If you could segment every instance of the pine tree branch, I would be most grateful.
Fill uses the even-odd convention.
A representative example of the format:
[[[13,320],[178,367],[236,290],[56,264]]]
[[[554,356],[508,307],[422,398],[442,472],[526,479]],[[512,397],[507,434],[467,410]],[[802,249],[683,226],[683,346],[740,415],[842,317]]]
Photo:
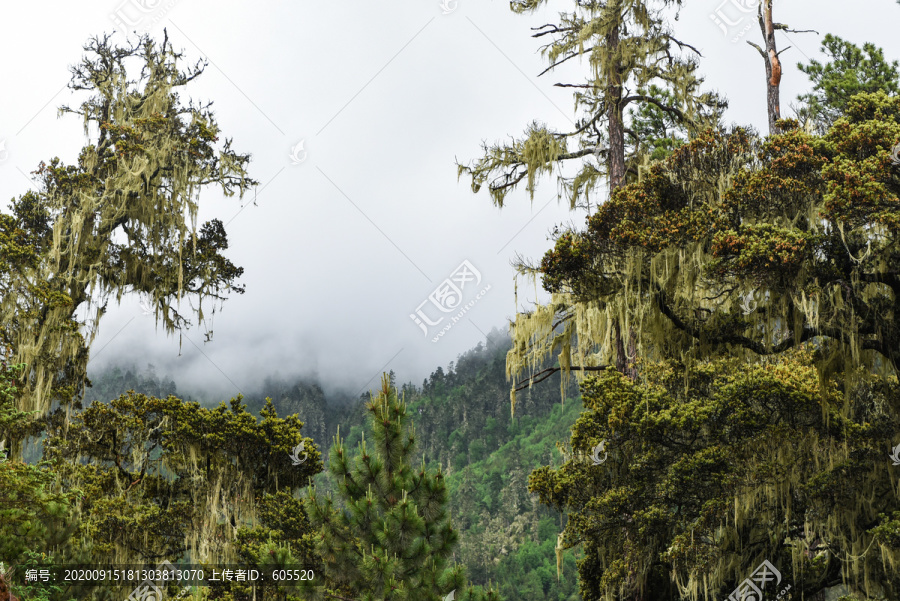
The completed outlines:
[[[765,53],[759,45],[755,43],[748,40],[747,39],[747,43],[756,49],[764,59],[766,58],[766,54]]]
[[[595,148],[588,148],[577,151],[569,153],[562,154],[557,157],[557,161],[562,160],[566,160],[575,158],[579,158],[587,155],[591,155],[596,152]]]
[[[584,50],[583,52],[579,52],[571,54],[551,64],[544,70],[538,74],[538,78],[539,77],[545,74],[557,66],[573,58],[582,56],[587,53],[595,49],[597,46],[593,46]]]
[[[803,328],[800,338],[796,340],[792,334],[769,350],[761,343],[741,335],[733,334],[728,334],[720,336],[713,336],[690,324],[681,319],[667,303],[665,293],[660,290],[656,295],[657,302],[661,313],[666,316],[675,327],[698,340],[704,340],[715,345],[724,344],[735,344],[752,351],[761,356],[779,354],[816,336],[826,336],[834,338],[837,333],[828,331],[823,328],[816,329],[809,327]]]
[[[501,176],[498,176],[489,186],[490,190],[501,190],[507,188],[513,187],[525,178],[527,174],[527,170],[524,170],[517,174],[513,171],[512,173],[506,173]],[[501,179],[506,179],[505,183],[501,184],[493,183]],[[520,165],[513,165],[516,168]]]
[[[566,32],[571,32],[575,31],[575,27],[567,27],[561,28],[557,25],[553,24],[546,24],[540,27],[536,27],[530,28],[534,31],[537,31],[539,32],[531,35],[535,38],[541,37],[548,34]],[[539,31],[537,30],[542,30],[548,27],[552,27],[553,29]]]
[[[795,30],[791,29],[785,24],[777,23],[773,23],[773,27],[775,30],[779,30],[791,33],[815,33],[818,35],[820,35],[817,30]]]
[[[647,102],[656,106],[661,110],[676,117],[682,121],[686,120],[686,117],[682,111],[676,108],[669,106],[650,96],[642,95],[632,95],[622,99],[621,104],[623,108],[633,101],[640,101]]]
[[[554,367],[550,368],[547,368],[541,371],[529,378],[527,383],[521,384],[513,390],[518,391],[530,387],[530,386],[541,382],[550,377],[552,374],[562,370],[562,367]],[[602,371],[612,366],[604,365],[601,366],[573,366],[569,368],[569,370],[580,371]]]
[[[702,57],[702,53],[695,47],[691,45],[681,41],[676,38],[672,36],[667,34],[668,35],[663,36],[668,40],[675,43],[677,45],[682,49],[685,48],[689,48],[699,56]]]
[[[775,54],[776,57],[783,53],[784,52],[789,49],[793,47],[791,46],[789,46],[779,51]]]

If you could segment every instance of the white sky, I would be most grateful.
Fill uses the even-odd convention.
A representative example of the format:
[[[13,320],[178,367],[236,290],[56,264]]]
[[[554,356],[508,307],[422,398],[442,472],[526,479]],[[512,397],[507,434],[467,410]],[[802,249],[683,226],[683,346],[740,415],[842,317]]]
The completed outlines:
[[[552,0],[540,15],[514,15],[505,1],[447,0],[445,15],[439,0],[249,2],[181,0],[130,0],[79,2],[46,1],[5,3],[0,24],[4,52],[0,73],[0,142],[0,196],[5,202],[32,187],[26,174],[54,156],[72,164],[85,141],[80,120],[74,116],[56,117],[56,107],[79,102],[65,87],[89,37],[116,29],[110,14],[132,20],[158,37],[167,26],[170,40],[192,60],[208,58],[208,70],[186,90],[194,100],[211,100],[223,134],[234,139],[234,150],[252,153],[251,175],[261,182],[256,203],[224,198],[212,187],[201,196],[201,222],[216,217],[227,223],[231,261],[245,268],[246,295],[235,295],[214,318],[212,343],[196,328],[188,331],[179,357],[178,341],[157,330],[133,295],[108,311],[92,351],[94,367],[120,361],[155,364],[158,372],[172,375],[182,390],[200,397],[221,399],[252,390],[266,375],[318,374],[324,385],[354,393],[373,388],[382,370],[395,369],[401,382],[421,380],[479,342],[494,327],[505,328],[514,311],[512,259],[518,254],[538,260],[549,247],[548,232],[559,222],[583,223],[584,215],[557,201],[555,180],[543,180],[532,205],[522,191],[512,196],[503,210],[494,208],[485,192],[473,195],[466,179],[457,182],[455,162],[478,158],[480,143],[519,134],[534,119],[566,131],[573,116],[571,91],[552,87],[561,75],[536,76],[545,67],[529,28],[549,22],[572,1]],[[764,67],[760,56],[742,40],[730,41],[745,23],[752,25],[744,38],[760,42],[757,24],[747,19],[727,37],[709,16],[717,10],[731,20],[754,0],[697,0],[689,2],[674,25],[677,37],[699,48],[708,88],[720,90],[731,102],[727,120],[766,129]],[[900,58],[900,7],[892,0],[850,3],[833,0],[777,0],[775,19],[792,27],[839,35],[859,45],[869,40],[884,48],[889,59]],[[465,259],[481,273],[481,283],[463,289],[463,304],[489,284],[488,292],[435,344],[408,317]],[[785,67],[781,91],[783,112],[809,84],[795,63],[820,56],[818,34],[778,34]],[[520,309],[548,295],[520,281]],[[292,165],[291,150],[302,140],[301,163]],[[442,314],[429,302],[422,310],[432,319]],[[571,65],[567,81],[577,81],[577,66]]]

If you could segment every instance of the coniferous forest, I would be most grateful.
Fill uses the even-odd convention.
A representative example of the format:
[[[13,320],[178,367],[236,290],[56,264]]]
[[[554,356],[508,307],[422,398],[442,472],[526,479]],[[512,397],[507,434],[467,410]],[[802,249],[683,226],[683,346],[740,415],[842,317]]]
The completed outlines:
[[[887,40],[857,41],[783,22],[774,0],[711,5],[710,21],[759,59],[752,80],[764,123],[737,123],[685,27],[681,0],[513,0],[507,27],[533,39],[543,70],[568,97],[566,122],[537,114],[517,131],[487,132],[478,152],[445,165],[468,195],[500,212],[551,192],[579,218],[556,226],[537,260],[501,248],[510,257],[516,312],[464,352],[442,362],[418,385],[399,367],[385,367],[358,396],[322,376],[263,373],[255,385],[226,400],[170,373],[150,353],[95,364],[100,323],[123,297],[142,297],[161,334],[176,338],[207,326],[210,315],[251,290],[229,221],[202,218],[209,193],[253,203],[264,182],[249,153],[219,122],[211,100],[198,102],[192,93],[210,65],[174,43],[170,27],[128,37],[94,35],[67,57],[73,103],[58,105],[59,123],[83,128],[87,140],[72,163],[59,158],[47,139],[46,158],[33,167],[33,186],[0,209],[0,601],[258,601],[668,601],[733,600],[898,601],[900,595],[900,59],[882,49]],[[429,300],[442,311],[463,301],[463,280],[444,280]],[[814,36],[818,58],[789,54],[794,36]],[[304,248],[297,234],[298,261],[328,261],[327,251]],[[802,76],[804,92],[791,98],[781,88],[787,76]],[[408,316],[423,331],[436,324],[419,308]],[[268,299],[285,314],[303,299]],[[889,3],[882,18],[900,23],[900,6]],[[525,307],[518,297],[533,285],[537,300]],[[338,344],[377,348],[379,341],[357,339]],[[295,165],[305,160],[301,143],[291,150]],[[445,16],[457,10],[456,0],[441,1]]]

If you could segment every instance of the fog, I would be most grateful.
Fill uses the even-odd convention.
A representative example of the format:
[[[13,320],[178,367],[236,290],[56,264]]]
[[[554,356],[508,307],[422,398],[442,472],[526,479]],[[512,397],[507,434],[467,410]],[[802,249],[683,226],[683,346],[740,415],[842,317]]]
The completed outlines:
[[[81,101],[65,87],[88,39],[130,22],[160,38],[164,26],[175,48],[184,50],[189,64],[205,57],[210,65],[181,97],[213,101],[218,123],[236,151],[251,153],[250,173],[261,185],[241,201],[209,188],[201,194],[200,222],[216,217],[225,222],[231,244],[226,256],[245,269],[246,295],[233,295],[211,321],[211,340],[197,327],[168,337],[133,295],[110,307],[92,349],[90,372],[112,364],[155,365],[158,375],[170,374],[181,391],[203,398],[227,398],[257,388],[267,376],[318,378],[325,388],[353,394],[374,388],[381,372],[394,369],[400,382],[418,382],[485,338],[492,328],[505,329],[515,313],[549,297],[532,283],[520,278],[515,306],[513,260],[517,254],[537,261],[550,246],[549,233],[556,223],[583,224],[584,214],[558,198],[555,179],[543,179],[532,202],[521,190],[500,211],[484,192],[473,194],[466,179],[458,181],[455,164],[480,157],[480,144],[519,135],[533,119],[567,131],[574,117],[571,91],[552,86],[558,81],[578,81],[581,67],[575,64],[538,78],[545,65],[529,29],[550,22],[571,2],[552,1],[536,15],[514,15],[505,1],[440,0],[253,2],[123,0],[76,3],[57,1],[7,3],[3,9],[4,58],[0,67],[0,195],[5,201],[35,187],[28,173],[55,155],[72,164],[85,140],[81,121],[73,115],[57,118],[56,107]],[[818,57],[821,34],[833,33],[860,45],[868,40],[884,48],[888,59],[900,58],[900,7],[892,0],[868,0],[864,5],[828,0],[780,1],[775,4],[776,21],[820,33],[777,34],[785,68],[781,90],[783,115],[809,82],[795,65]],[[739,0],[689,2],[673,24],[677,37],[699,48],[707,85],[729,98],[728,122],[766,128],[764,61],[744,40],[760,41],[755,21],[742,40],[734,26],[726,34],[710,15],[733,14]],[[447,278],[460,285],[461,305],[452,313],[438,313],[428,298]],[[440,325],[420,327],[414,318],[419,310]]]

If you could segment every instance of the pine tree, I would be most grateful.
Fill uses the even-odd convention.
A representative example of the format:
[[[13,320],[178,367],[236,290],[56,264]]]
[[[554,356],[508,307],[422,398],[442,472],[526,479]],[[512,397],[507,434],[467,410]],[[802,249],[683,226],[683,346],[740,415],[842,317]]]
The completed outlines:
[[[463,594],[464,569],[448,562],[459,539],[447,509],[448,495],[443,473],[427,471],[423,462],[418,472],[411,467],[416,440],[405,402],[391,385],[390,375],[384,374],[380,394],[366,404],[373,440],[372,446],[362,440],[356,458],[349,457],[338,435],[331,450],[329,467],[339,498],[340,508],[331,495],[321,498],[311,486],[307,503],[310,520],[321,532],[319,551],[325,563],[324,571],[330,590],[326,595],[332,598],[365,601],[437,601],[455,590],[457,599],[498,599],[496,592],[485,593],[471,586]]]
[[[861,92],[873,93],[882,90],[894,95],[900,93],[900,61],[886,61],[883,49],[867,42],[862,47],[827,33],[822,42],[822,50],[830,59],[826,64],[812,59],[808,65],[798,63],[798,68],[809,76],[814,88],[810,93],[799,96],[801,107],[797,110],[798,116],[802,121],[808,121],[811,128],[823,134],[845,111],[851,97]]]
[[[575,2],[573,11],[560,13],[559,24],[549,24],[536,28],[535,39],[550,35],[552,40],[541,49],[550,64],[541,75],[572,59],[585,59],[592,73],[587,81],[576,83],[556,83],[558,87],[574,88],[575,109],[580,112],[571,132],[558,132],[536,122],[527,128],[524,138],[507,145],[484,146],[484,156],[472,165],[458,165],[459,175],[470,174],[474,193],[487,183],[493,203],[501,207],[507,194],[523,180],[533,200],[536,178],[545,173],[549,174],[562,162],[576,161],[582,164],[573,179],[559,179],[573,209],[581,195],[587,199],[604,175],[611,191],[625,184],[627,176],[637,176],[638,166],[657,148],[656,139],[640,139],[628,118],[628,109],[646,109],[677,124],[685,135],[690,129],[716,122],[725,104],[716,94],[699,92],[702,81],[696,72],[695,48],[675,38],[662,12],[669,4],[681,5],[680,0],[591,0]],[[510,4],[514,13],[536,12],[547,0],[516,0]]]

